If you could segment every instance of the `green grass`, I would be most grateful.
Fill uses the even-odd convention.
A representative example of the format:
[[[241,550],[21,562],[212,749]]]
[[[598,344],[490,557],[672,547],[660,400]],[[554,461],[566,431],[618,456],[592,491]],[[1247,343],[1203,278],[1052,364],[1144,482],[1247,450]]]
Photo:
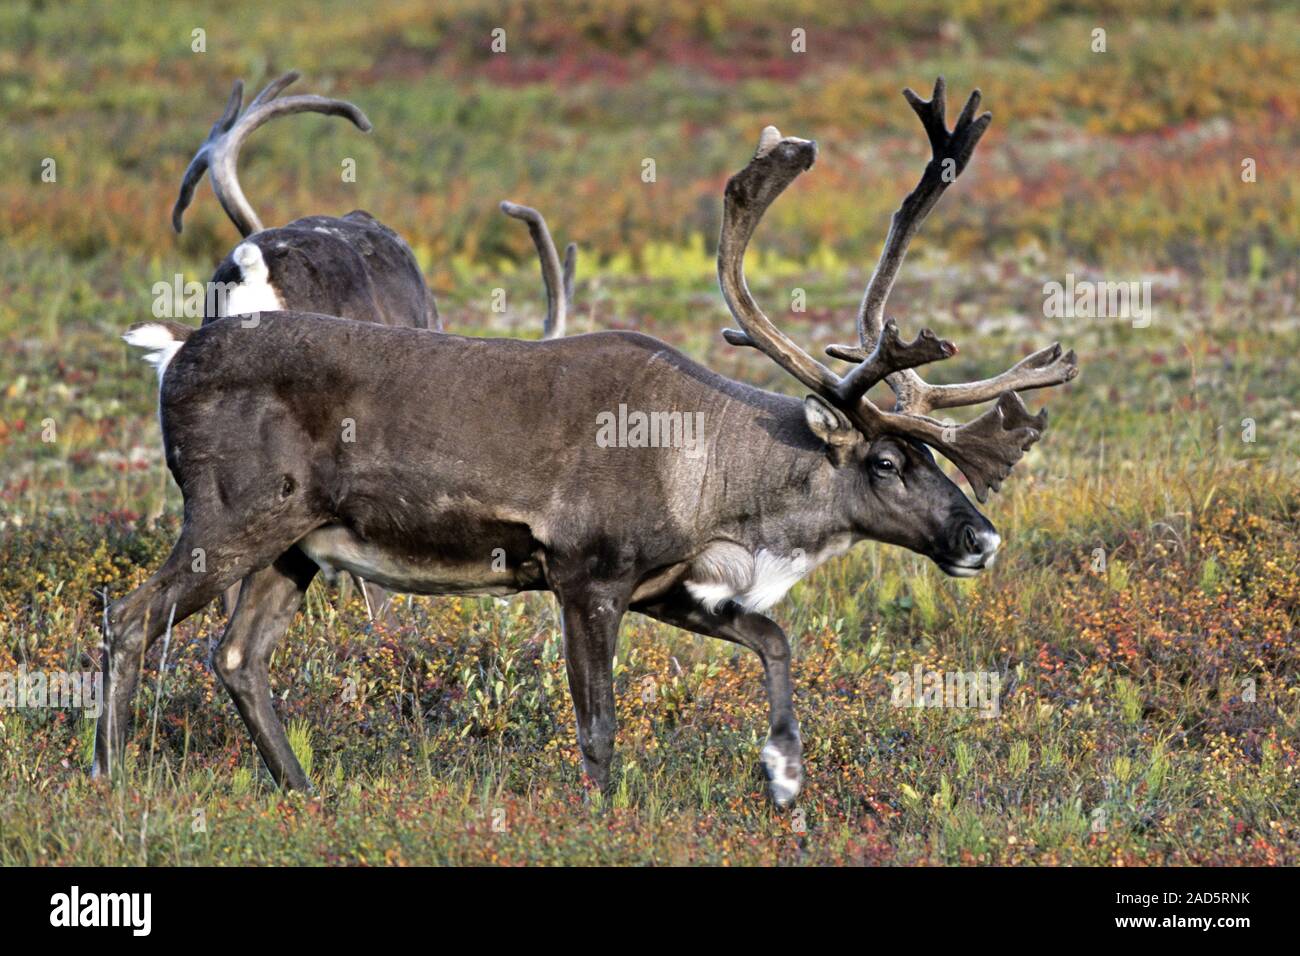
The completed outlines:
[[[566,30],[510,13],[511,59],[494,63],[476,39],[497,23],[484,5],[464,0],[433,14],[401,2],[380,18],[329,3],[318,17],[260,7],[243,37],[211,23],[206,59],[187,51],[196,7],[122,7],[116,16],[10,5],[0,22],[0,144],[14,171],[0,195],[0,672],[96,666],[100,592],[121,596],[161,562],[178,528],[181,499],[161,461],[154,375],[117,337],[149,312],[151,283],[178,273],[201,281],[235,238],[205,189],[177,241],[165,223],[182,166],[218,111],[230,78],[300,67],[306,88],[354,96],[377,123],[373,139],[308,118],[261,132],[245,155],[245,187],[268,222],[364,205],[412,239],[454,331],[536,336],[542,295],[525,233],[494,210],[503,197],[540,206],[559,239],[583,244],[574,330],[645,329],[728,375],[795,393],[769,361],[726,345],[711,256],[722,179],[743,162],[763,122],[820,139],[823,157],[762,224],[747,269],[757,298],[810,351],[844,340],[891,210],[917,175],[923,143],[896,89],[946,73],[955,93],[978,81],[998,119],[974,164],[928,223],[890,303],[909,333],[927,324],[963,349],[933,375],[942,382],[986,375],[1056,338],[1079,351],[1082,377],[1050,395],[1052,427],[986,509],[1007,542],[996,567],[974,581],[952,581],[918,556],[870,544],[817,570],[774,613],[793,639],[807,783],[795,813],[773,811],[756,767],[767,715],[758,661],[747,653],[630,615],[620,637],[616,679],[621,724],[613,787],[600,799],[582,789],[553,599],[412,599],[393,630],[369,625],[361,602],[317,584],[272,662],[273,693],[316,796],[278,794],[207,660],[223,624],[215,607],[181,624],[147,659],[122,786],[87,779],[93,725],[74,710],[0,710],[0,864],[400,863],[1300,864],[1296,819],[1300,604],[1297,223],[1287,164],[1297,144],[1296,24],[1280,5],[1152,4],[1138,17],[1113,4],[1085,17],[1071,4],[999,4],[991,15],[934,17],[930,4],[884,3],[851,30],[829,30],[843,4],[700,5],[572,4]],[[1155,280],[1153,324],[1044,317],[1042,285],[1065,276]],[[993,670],[1002,684],[999,714],[892,706],[891,674]],[[811,61],[789,61],[785,39],[799,22],[826,48]],[[1110,52],[1094,58],[1085,41],[1096,19],[1108,26]],[[369,171],[348,188],[333,173],[344,154]],[[39,160],[59,156],[59,184],[39,183]],[[652,192],[637,177],[646,154],[662,173]],[[1244,155],[1259,159],[1258,182],[1240,182]],[[495,287],[507,289],[508,312],[489,309]],[[795,288],[805,290],[807,311],[788,311]]]

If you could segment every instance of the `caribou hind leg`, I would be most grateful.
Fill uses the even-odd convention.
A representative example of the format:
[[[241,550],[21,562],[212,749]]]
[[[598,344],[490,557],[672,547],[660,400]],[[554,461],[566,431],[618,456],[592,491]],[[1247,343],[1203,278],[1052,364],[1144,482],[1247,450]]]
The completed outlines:
[[[793,711],[789,642],[782,628],[764,615],[745,611],[734,602],[726,602],[716,611],[707,611],[683,588],[676,588],[662,598],[632,609],[668,624],[703,635],[719,638],[748,648],[757,653],[763,665],[769,706],[769,738],[762,751],[762,761],[769,780],[774,803],[783,808],[792,803],[802,784],[801,743],[798,724]]]
[[[221,595],[220,600],[222,614],[228,621],[237,606],[241,584],[237,582],[224,589]]]
[[[178,541],[161,568],[139,587],[106,609],[103,642],[104,706],[97,725],[93,775],[110,774],[124,750],[130,715],[130,708],[145,653],[171,622],[178,625],[253,570],[267,566],[318,523],[305,514],[283,511],[272,517],[249,511],[245,516],[208,520],[209,512],[196,503],[187,516]]]
[[[123,752],[130,715],[130,703],[135,691],[145,653],[171,623],[179,623],[216,597],[225,583],[214,575],[193,571],[193,540],[183,535],[162,567],[143,584],[107,608],[105,615],[103,674],[105,703],[97,725],[93,775],[109,774]]]
[[[382,622],[385,626],[394,627],[399,623],[395,609],[397,594],[373,582],[365,580],[349,573],[339,576],[339,606],[345,605],[351,600],[354,580],[361,589],[369,617],[373,620]],[[222,614],[229,620],[237,607],[241,584],[236,583],[225,590],[221,597]]]
[[[273,707],[268,673],[269,661],[275,645],[283,636],[301,605],[303,596],[319,568],[296,548],[291,548],[270,565],[247,575],[239,589],[239,600],[214,656],[214,667],[241,715],[269,771],[278,785],[290,789],[307,790],[311,784],[292,751],[282,724]]]

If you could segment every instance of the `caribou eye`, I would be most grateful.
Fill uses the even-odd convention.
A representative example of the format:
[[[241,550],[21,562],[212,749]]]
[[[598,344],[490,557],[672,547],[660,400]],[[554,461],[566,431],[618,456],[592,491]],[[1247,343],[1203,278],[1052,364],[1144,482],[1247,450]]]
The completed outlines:
[[[879,457],[872,460],[873,468],[878,472],[884,474],[895,474],[897,470],[895,463],[889,458]]]

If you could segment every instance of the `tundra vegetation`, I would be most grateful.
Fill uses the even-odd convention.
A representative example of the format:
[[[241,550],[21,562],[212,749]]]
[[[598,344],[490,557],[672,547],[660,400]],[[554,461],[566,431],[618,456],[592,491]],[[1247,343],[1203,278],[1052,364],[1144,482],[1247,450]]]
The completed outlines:
[[[0,672],[81,672],[98,667],[99,595],[123,596],[163,560],[179,529],[179,494],[161,461],[154,374],[117,336],[150,315],[154,283],[206,279],[235,239],[216,203],[196,202],[178,239],[168,224],[177,181],[234,75],[260,81],[296,65],[321,93],[358,101],[376,127],[368,138],[327,119],[298,118],[293,136],[271,125],[248,143],[240,173],[264,223],[365,208],[406,238],[456,331],[535,337],[542,327],[533,244],[495,205],[503,197],[539,206],[585,253],[568,334],[606,327],[647,330],[728,376],[801,396],[805,392],[756,351],[727,346],[714,260],[722,181],[739,166],[735,147],[768,123],[819,140],[818,168],[770,210],[748,264],[755,296],[809,352],[841,340],[899,197],[912,187],[925,145],[897,93],[943,74],[954,91],[979,86],[997,118],[971,164],[918,235],[889,305],[909,332],[926,326],[965,347],[931,374],[939,383],[982,378],[1055,338],[1079,352],[1083,375],[1051,393],[1052,426],[985,509],[1005,540],[997,564],[976,579],[949,580],[921,556],[869,543],[818,568],[772,612],[790,636],[806,783],[794,810],[774,811],[757,768],[767,709],[755,656],[633,615],[624,622],[614,669],[620,725],[611,791],[583,793],[553,599],[404,598],[398,622],[370,622],[362,598],[316,585],[271,665],[276,704],[315,795],[276,791],[208,662],[225,620],[215,604],[155,645],[145,663],[121,788],[87,778],[95,724],[74,708],[0,708],[0,863],[1297,863],[1300,584],[1297,258],[1300,242],[1293,159],[1300,135],[1300,26],[1282,3],[1152,2],[1138,16],[1126,4],[996,3],[970,16],[929,2],[748,4],[576,3],[552,21],[463,0],[438,7],[399,1],[377,16],[344,3],[262,6],[227,30],[184,4],[92,11],[13,3],[0,14],[0,231]],[[1046,284],[1150,282],[1151,322],[1044,307]],[[998,708],[909,706],[898,675],[997,675]],[[807,30],[808,54],[791,52],[793,29]],[[190,51],[194,28],[205,26],[207,53]],[[495,27],[506,29],[507,53],[490,52]]]

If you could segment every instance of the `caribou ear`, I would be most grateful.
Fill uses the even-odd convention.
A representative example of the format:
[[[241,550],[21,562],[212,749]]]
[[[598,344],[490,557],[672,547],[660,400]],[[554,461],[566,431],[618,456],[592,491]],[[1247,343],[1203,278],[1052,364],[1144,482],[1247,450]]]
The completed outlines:
[[[843,465],[847,459],[849,450],[862,440],[862,435],[841,412],[816,395],[809,394],[804,401],[805,420],[812,433],[827,446],[828,455],[836,466]]]

